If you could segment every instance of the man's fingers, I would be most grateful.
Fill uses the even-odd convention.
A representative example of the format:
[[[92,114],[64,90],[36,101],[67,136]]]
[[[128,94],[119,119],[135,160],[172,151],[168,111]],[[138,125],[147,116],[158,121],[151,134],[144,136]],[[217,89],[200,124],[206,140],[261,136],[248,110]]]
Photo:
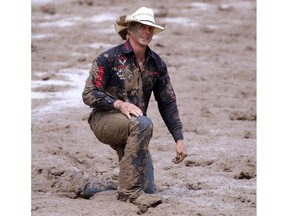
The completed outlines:
[[[121,107],[120,111],[127,116],[128,119],[131,119],[131,115],[129,114],[131,114],[137,117],[142,116],[143,116],[143,114],[142,110],[133,104],[127,102],[123,102],[121,106]]]
[[[133,114],[138,117],[138,116],[142,116],[143,114],[142,110],[135,106],[135,107],[132,108],[132,113],[133,111],[132,115]]]
[[[137,112],[138,116],[143,116],[143,113],[140,108]]]
[[[176,156],[172,161],[173,163],[177,164],[181,162],[186,158],[187,154],[181,154],[180,156]]]
[[[133,108],[132,109],[129,113],[132,114],[137,117],[144,115],[143,114],[141,110],[142,109],[140,109],[137,107]]]
[[[124,114],[126,115],[128,119],[131,119],[130,113],[128,112]]]

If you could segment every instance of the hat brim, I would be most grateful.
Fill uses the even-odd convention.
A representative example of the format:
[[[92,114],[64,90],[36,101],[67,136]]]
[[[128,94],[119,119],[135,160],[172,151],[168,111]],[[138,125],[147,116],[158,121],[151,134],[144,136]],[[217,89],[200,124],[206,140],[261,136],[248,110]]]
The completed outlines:
[[[153,34],[155,35],[161,32],[166,29],[167,25],[163,27],[155,24],[151,22],[147,21],[136,21],[136,22],[146,25],[153,27],[154,27],[154,30]]]
[[[123,31],[123,30],[128,28],[128,24],[131,22],[135,22],[139,23],[153,27],[154,27],[154,30],[153,35],[155,35],[161,32],[167,28],[167,25],[163,27],[159,25],[157,25],[149,21],[143,21],[135,19],[129,15],[126,15],[119,17],[115,24],[115,30],[117,34],[118,34]],[[120,36],[122,37],[121,34]]]

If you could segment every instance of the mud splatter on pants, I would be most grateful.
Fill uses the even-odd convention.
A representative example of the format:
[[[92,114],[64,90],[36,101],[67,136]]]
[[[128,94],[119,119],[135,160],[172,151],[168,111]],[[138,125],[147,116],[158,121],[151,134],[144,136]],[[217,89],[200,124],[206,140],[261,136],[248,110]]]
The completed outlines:
[[[108,144],[116,151],[119,157],[120,165],[118,192],[119,196],[125,197],[133,199],[140,195],[143,191],[146,193],[154,193],[154,173],[152,159],[148,148],[151,137],[152,137],[153,127],[152,121],[147,116],[134,117],[130,120],[125,116],[117,111],[106,111],[104,112],[97,112],[90,116],[88,121],[92,130],[99,141],[103,143]]]

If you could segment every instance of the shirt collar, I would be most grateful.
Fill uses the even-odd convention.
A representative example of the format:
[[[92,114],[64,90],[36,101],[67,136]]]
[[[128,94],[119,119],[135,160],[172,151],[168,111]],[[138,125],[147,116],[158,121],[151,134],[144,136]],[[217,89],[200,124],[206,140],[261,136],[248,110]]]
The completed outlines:
[[[132,46],[131,45],[128,39],[123,45],[122,48],[123,53],[128,53],[133,52]]]
[[[129,40],[129,39],[123,44],[122,49],[123,53],[129,54],[127,53],[133,52],[133,49]],[[147,58],[150,56],[154,58],[155,58],[154,55],[154,54],[148,45],[146,49],[146,54]]]

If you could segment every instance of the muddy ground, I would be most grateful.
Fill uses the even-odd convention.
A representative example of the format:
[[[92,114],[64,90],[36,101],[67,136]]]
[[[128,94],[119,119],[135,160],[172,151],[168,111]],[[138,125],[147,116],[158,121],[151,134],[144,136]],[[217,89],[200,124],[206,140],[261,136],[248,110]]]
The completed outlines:
[[[116,1],[76,0],[50,1],[32,0],[31,41],[32,78],[31,85],[31,121],[32,125],[31,136],[31,215],[113,215],[118,216],[137,215],[138,207],[130,203],[126,203],[116,200],[116,190],[100,192],[89,200],[78,197],[73,188],[88,181],[96,181],[101,184],[116,183],[119,169],[117,155],[112,149],[96,140],[86,121],[91,109],[83,104],[81,95],[92,60],[103,51],[122,42],[113,29],[114,21],[121,15],[133,12],[140,6],[152,7],[155,11],[156,22],[161,25],[169,25],[165,31],[154,37],[150,47],[161,55],[167,64],[173,86],[176,93],[180,116],[184,126],[184,136],[189,156],[180,164],[175,165],[171,161],[175,156],[175,144],[158,112],[153,96],[148,109],[148,114],[154,122],[154,133],[150,145],[155,172],[156,193],[163,197],[164,203],[154,208],[147,209],[146,215],[232,216],[256,216],[257,205],[256,200],[256,74],[256,2],[252,0],[204,0],[190,1],[186,0],[174,1]]]

